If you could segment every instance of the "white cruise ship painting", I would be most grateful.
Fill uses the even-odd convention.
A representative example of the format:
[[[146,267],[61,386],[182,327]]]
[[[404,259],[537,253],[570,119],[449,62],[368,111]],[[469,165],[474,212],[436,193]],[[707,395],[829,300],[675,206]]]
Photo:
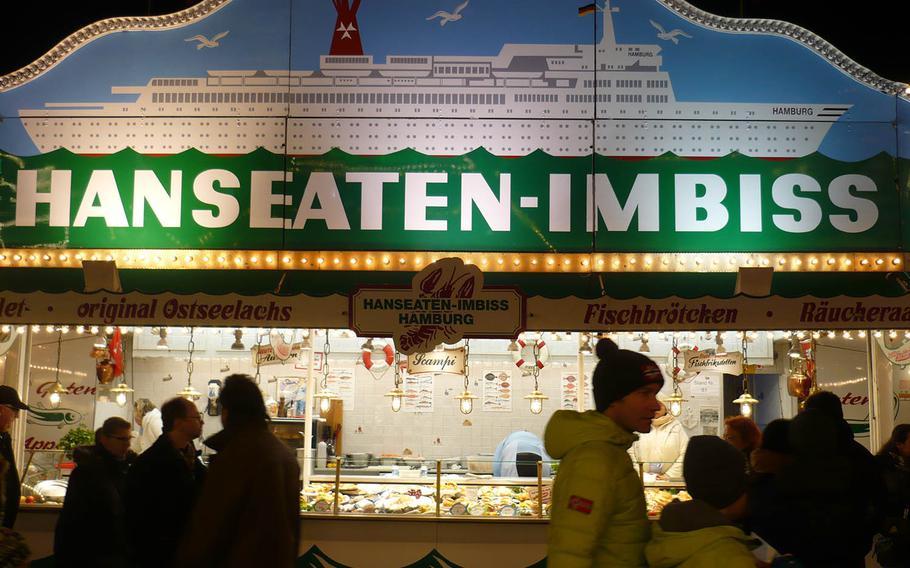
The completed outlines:
[[[679,101],[675,95],[673,79],[663,68],[663,57],[672,57],[673,46],[707,30],[692,26],[690,33],[666,29],[653,20],[655,43],[617,43],[614,26],[623,26],[622,1],[610,0],[578,9],[580,17],[602,18],[601,40],[593,44],[505,44],[493,55],[375,55],[363,53],[360,40],[369,36],[370,21],[357,22],[360,0],[333,0],[337,15],[329,53],[320,57],[318,70],[209,70],[205,76],[152,77],[143,85],[110,87],[113,94],[135,96],[134,102],[62,102],[18,110],[25,130],[42,154],[62,147],[80,154],[109,154],[130,147],[143,154],[175,154],[191,148],[218,155],[246,154],[261,146],[275,153],[317,156],[335,148],[357,155],[383,155],[407,148],[429,155],[448,156],[465,154],[481,147],[497,156],[522,156],[540,150],[555,156],[583,156],[595,153],[617,157],[649,157],[671,152],[683,157],[719,157],[735,152],[755,157],[796,158],[816,152],[827,132],[852,106],[823,101],[811,104],[774,100],[754,102]],[[458,17],[469,15],[470,2],[465,2]]]

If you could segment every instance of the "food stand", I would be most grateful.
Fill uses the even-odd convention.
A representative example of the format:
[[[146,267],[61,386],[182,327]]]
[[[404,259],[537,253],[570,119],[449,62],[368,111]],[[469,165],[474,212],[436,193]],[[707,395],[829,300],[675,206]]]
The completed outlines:
[[[906,419],[910,382],[903,370],[910,326],[903,212],[907,185],[904,86],[876,77],[806,30],[784,23],[728,20],[705,14],[680,1],[603,2],[581,8],[567,1],[468,6],[460,18],[420,14],[405,2],[312,2],[300,11],[287,5],[211,0],[172,16],[106,20],[79,31],[31,66],[0,78],[0,342],[6,349],[0,373],[37,410],[13,432],[26,472],[65,478],[58,439],[78,424],[94,429],[102,416],[129,413],[117,400],[197,395],[208,433],[218,430],[216,381],[232,371],[256,376],[275,415],[273,430],[299,452],[303,473],[301,554],[352,565],[378,557],[397,567],[419,560],[530,565],[544,557],[549,476],[491,479],[484,469],[497,442],[516,428],[541,432],[555,408],[590,409],[591,346],[598,335],[611,334],[623,347],[650,353],[667,371],[667,396],[681,396],[680,418],[691,433],[718,433],[723,420],[747,394],[764,410],[777,401],[777,416],[792,416],[803,386],[839,389],[855,431],[877,447],[895,419]],[[53,505],[39,504],[25,510],[20,525],[39,557],[51,549]],[[683,485],[645,479],[654,513]],[[747,90],[739,77],[744,65],[765,82]],[[653,21],[692,37],[654,37]],[[129,69],[98,61],[130,59]],[[487,27],[506,17],[510,30]],[[414,42],[401,47],[401,25]],[[322,23],[325,38],[305,31]],[[689,362],[696,350],[715,357]]]

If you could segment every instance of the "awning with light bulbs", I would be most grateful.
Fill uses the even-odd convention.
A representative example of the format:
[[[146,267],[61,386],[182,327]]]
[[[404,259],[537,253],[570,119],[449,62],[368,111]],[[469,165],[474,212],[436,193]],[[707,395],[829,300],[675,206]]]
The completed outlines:
[[[620,331],[624,330],[701,329],[910,329],[910,298],[904,288],[909,283],[903,273],[775,273],[769,296],[736,295],[737,273],[634,273],[512,274],[491,272],[484,275],[486,286],[517,286],[527,298],[526,329]],[[120,309],[116,323],[134,325],[255,326],[264,314],[281,314],[283,327],[349,328],[349,295],[359,286],[409,286],[413,272],[152,270],[119,270],[122,292],[85,292],[85,281],[82,269],[0,269],[0,311],[6,324],[85,324],[110,325],[117,304],[146,306],[145,311]]]
[[[221,294],[234,293],[246,296],[268,294],[283,296],[305,295],[319,297],[335,294],[346,295],[359,285],[408,285],[415,272],[341,271],[311,271],[163,270],[120,269],[119,273],[123,291],[156,294],[167,292],[178,294]],[[553,274],[484,272],[487,285],[517,285],[528,297],[561,298],[572,296],[587,299],[606,297],[620,299],[639,297],[657,299],[675,296],[690,299],[703,297],[734,298],[737,276],[736,272],[700,273],[631,272],[617,273],[577,273]],[[792,298],[802,296],[829,297],[841,295],[852,297],[880,296],[901,297],[910,290],[910,278],[901,273],[878,272],[860,273],[831,273],[775,272],[771,285],[771,295]],[[0,268],[0,291],[19,292],[70,292],[85,290],[84,272],[80,269]]]

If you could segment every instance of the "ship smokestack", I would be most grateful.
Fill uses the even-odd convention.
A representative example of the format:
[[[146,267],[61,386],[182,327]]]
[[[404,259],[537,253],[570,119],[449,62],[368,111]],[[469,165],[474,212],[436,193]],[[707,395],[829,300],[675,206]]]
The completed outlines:
[[[363,55],[361,38],[356,16],[361,0],[353,0],[353,4],[349,4],[349,0],[332,0],[337,13],[330,51],[330,55]]]
[[[603,33],[601,41],[601,46],[605,48],[613,48],[616,46],[616,42],[612,14],[615,12],[619,12],[619,8],[611,7],[611,3],[610,0],[605,0],[602,11],[603,15]]]

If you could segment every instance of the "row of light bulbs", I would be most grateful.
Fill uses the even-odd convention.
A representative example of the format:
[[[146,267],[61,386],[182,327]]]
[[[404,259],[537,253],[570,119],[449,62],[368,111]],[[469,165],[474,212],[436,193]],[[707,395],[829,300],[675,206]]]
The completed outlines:
[[[789,337],[794,334],[800,339],[808,337],[815,339],[840,337],[844,339],[853,339],[854,335],[859,338],[865,338],[869,332],[876,338],[887,337],[894,339],[901,335],[910,340],[910,330],[883,329],[867,330],[838,330],[744,331],[719,331],[720,334],[733,333],[737,339],[757,340],[763,333],[771,340]],[[98,335],[102,330],[108,335],[114,333],[114,326],[57,325],[21,324],[2,324],[0,330],[4,333],[13,332],[23,334],[30,330],[33,334],[46,333],[69,333]],[[684,340],[710,339],[714,336],[713,332],[692,331],[678,331],[676,332],[654,332],[660,340],[672,338]],[[620,339],[624,336],[631,341],[641,341],[643,334],[646,338],[649,332],[608,332],[589,332],[603,338]],[[132,333],[137,335],[144,332],[144,326],[118,326],[122,333],[127,334]],[[278,332],[288,332],[292,330],[271,330],[260,328],[257,333],[262,336],[271,331]],[[161,326],[160,330],[170,334],[174,328]],[[176,328],[188,333],[189,327]],[[160,334],[159,330],[153,333]]]
[[[2,324],[0,330],[4,333],[16,332],[21,334],[29,330],[34,334],[43,333],[60,333],[67,334],[72,332],[78,334],[86,333],[96,335],[103,330],[108,336],[114,332],[115,326],[81,325],[44,325],[34,324],[28,325],[20,324],[16,325]],[[116,326],[124,333],[142,334],[147,326]],[[157,334],[163,331],[169,335],[174,329],[178,329],[185,333],[189,333],[190,327],[153,327],[153,333]],[[285,329],[271,329],[259,328],[256,330],[260,336],[269,333],[287,333],[297,330]]]
[[[23,267],[78,268],[83,261],[115,261],[121,268],[174,269],[244,269],[347,270],[410,270],[419,269],[444,257],[457,257],[490,272],[643,272],[733,272],[742,267],[771,267],[779,271],[835,271],[845,272],[898,271],[905,261],[903,253],[894,252],[818,253],[572,253],[558,254],[518,253],[336,251],[315,251],[304,253],[284,251],[222,250],[129,250],[125,249],[97,250],[93,249],[42,251],[31,249],[0,249],[0,266]]]
[[[738,331],[734,332],[718,331],[718,334],[734,333],[737,339],[757,340],[763,332],[768,339],[772,340],[790,337],[794,335],[800,339],[807,338],[818,339],[825,338],[832,339],[840,337],[851,341],[855,336],[861,339],[866,338],[869,333],[876,338],[887,337],[894,340],[901,335],[910,340],[910,330],[904,329],[898,330],[894,329],[886,330],[879,329],[871,330],[857,329],[859,330],[804,330],[782,331]],[[707,340],[718,337],[710,332],[699,332],[685,331],[683,332],[656,332],[659,339],[663,340],[673,338],[685,341],[702,339]],[[615,340],[625,335],[629,341],[648,341],[648,332],[603,332],[596,335]]]

